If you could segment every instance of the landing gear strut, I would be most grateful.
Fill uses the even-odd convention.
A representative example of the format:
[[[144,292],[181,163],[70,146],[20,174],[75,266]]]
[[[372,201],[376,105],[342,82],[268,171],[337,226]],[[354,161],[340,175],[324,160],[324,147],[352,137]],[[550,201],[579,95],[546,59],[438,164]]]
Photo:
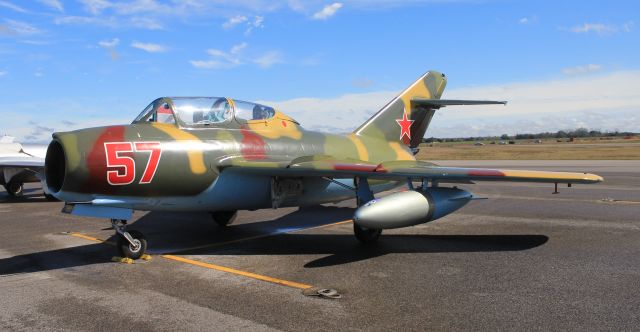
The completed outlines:
[[[358,207],[359,207],[374,199],[374,195],[369,186],[367,178],[355,177],[354,182],[356,189],[356,199]],[[367,228],[360,226],[354,222],[353,224],[354,228],[354,235],[361,243],[366,244],[376,243],[382,232],[382,229],[373,229]]]
[[[111,223],[117,234],[117,248],[121,256],[135,260],[141,258],[145,253],[147,246],[147,242],[143,234],[137,230],[126,231],[126,220],[111,219]]]

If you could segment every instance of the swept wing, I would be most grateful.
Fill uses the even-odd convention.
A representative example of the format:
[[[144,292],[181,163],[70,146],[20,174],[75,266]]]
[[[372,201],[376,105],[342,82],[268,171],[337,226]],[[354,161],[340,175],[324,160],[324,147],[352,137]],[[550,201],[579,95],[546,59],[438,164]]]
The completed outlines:
[[[269,161],[261,162],[230,159],[223,160],[219,165],[222,170],[232,168],[236,171],[273,176],[290,176],[303,177],[307,176],[326,177],[350,177],[357,176],[383,179],[406,178],[424,178],[443,182],[492,181],[532,182],[555,183],[596,183],[604,180],[598,175],[587,173],[497,169],[449,167],[436,165],[428,162],[418,161],[391,161],[379,163],[373,163],[355,160],[340,160],[328,158],[308,157],[294,160],[289,162],[283,161]]]

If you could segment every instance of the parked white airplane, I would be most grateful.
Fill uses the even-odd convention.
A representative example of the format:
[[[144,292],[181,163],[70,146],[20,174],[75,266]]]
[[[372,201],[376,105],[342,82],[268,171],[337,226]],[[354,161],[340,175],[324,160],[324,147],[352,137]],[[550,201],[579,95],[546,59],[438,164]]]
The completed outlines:
[[[22,144],[14,142],[14,138],[10,136],[2,136],[0,139],[0,184],[4,186],[8,194],[13,197],[19,197],[23,195],[23,184],[29,182],[42,182],[44,179],[44,162],[46,153],[47,145],[38,145]],[[45,193],[46,199],[56,199],[46,192]]]

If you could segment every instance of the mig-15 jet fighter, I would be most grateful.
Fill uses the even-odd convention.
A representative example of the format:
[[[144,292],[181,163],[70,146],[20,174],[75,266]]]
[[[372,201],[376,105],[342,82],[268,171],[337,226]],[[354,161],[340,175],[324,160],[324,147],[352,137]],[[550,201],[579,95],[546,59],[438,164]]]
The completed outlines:
[[[131,219],[133,210],[160,211],[209,211],[215,222],[223,226],[231,223],[239,210],[315,205],[356,198],[358,207],[353,216],[355,237],[365,243],[377,241],[383,229],[406,227],[435,220],[457,210],[474,198],[472,193],[447,184],[469,183],[476,180],[563,183],[595,183],[604,180],[598,175],[582,173],[443,167],[415,159],[414,154],[436,110],[446,106],[500,104],[505,102],[440,99],[446,84],[446,75],[430,70],[351,133],[346,135],[327,134],[306,130],[295,120],[272,107],[223,97],[165,97],[156,99],[141,112],[131,124],[55,133],[48,149],[45,162],[46,186],[55,197],[66,202],[63,212],[110,219],[118,235],[118,247],[122,256],[137,259],[144,253],[147,243],[142,233],[126,229],[126,221]],[[402,186],[408,189],[375,199],[374,194]]]

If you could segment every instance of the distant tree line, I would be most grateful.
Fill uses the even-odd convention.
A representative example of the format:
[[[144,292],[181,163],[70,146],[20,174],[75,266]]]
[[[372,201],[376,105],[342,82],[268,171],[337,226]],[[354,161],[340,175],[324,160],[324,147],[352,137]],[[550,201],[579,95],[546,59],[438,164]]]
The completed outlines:
[[[551,139],[574,138],[597,137],[623,137],[640,135],[640,133],[613,131],[590,130],[586,128],[577,128],[579,129],[565,131],[564,129],[556,132],[530,133],[525,133],[513,135],[503,134],[500,136],[487,136],[471,137],[449,138],[437,138],[435,137],[423,138],[423,142],[427,143],[436,142],[449,142],[472,141],[500,140],[505,141],[516,139]]]

